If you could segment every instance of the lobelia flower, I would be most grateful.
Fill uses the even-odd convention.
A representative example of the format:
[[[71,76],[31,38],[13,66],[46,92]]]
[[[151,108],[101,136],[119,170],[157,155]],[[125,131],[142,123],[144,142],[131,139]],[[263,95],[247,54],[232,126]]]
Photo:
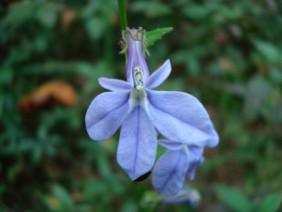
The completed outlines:
[[[131,180],[135,180],[150,171],[154,164],[155,160],[157,145],[157,134],[159,133],[172,141],[177,141],[184,145],[201,147],[206,146],[212,147],[217,145],[218,141],[218,136],[214,128],[207,112],[199,101],[191,95],[181,92],[157,91],[151,90],[157,87],[166,80],[172,70],[169,59],[157,70],[151,76],[150,74],[143,53],[143,30],[127,29],[125,32],[125,40],[127,47],[127,53],[128,59],[127,68],[126,81],[116,79],[100,78],[98,83],[111,92],[105,92],[97,96],[91,103],[87,111],[85,119],[87,131],[89,135],[93,140],[98,141],[106,140],[110,137],[121,127],[117,153],[117,160],[119,164],[129,176]]]
[[[196,170],[204,161],[204,157],[202,156],[204,147],[200,146],[183,144],[183,143],[167,140],[160,140],[159,144],[168,149],[168,151],[162,155],[156,163],[153,171],[152,178],[152,182],[154,187],[157,192],[163,195],[174,195],[180,192],[184,184],[186,174],[192,181],[194,179]]]

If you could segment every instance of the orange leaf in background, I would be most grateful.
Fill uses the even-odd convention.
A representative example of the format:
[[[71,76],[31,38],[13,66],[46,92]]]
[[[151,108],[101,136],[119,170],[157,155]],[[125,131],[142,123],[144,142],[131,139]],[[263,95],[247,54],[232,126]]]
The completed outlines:
[[[71,107],[72,106],[76,103],[77,99],[77,95],[72,85],[64,81],[55,80],[50,82],[46,83],[41,86],[31,94],[23,97],[20,100],[19,104],[21,111],[25,112],[29,112],[47,107],[52,106],[55,104],[60,104],[67,107]]]

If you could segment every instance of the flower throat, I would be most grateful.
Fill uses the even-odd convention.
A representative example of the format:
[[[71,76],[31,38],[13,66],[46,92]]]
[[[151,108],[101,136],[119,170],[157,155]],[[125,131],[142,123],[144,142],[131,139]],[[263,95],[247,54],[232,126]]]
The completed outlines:
[[[134,88],[137,88],[135,89],[140,90],[144,88],[144,72],[141,66],[137,66],[133,67],[133,74]]]

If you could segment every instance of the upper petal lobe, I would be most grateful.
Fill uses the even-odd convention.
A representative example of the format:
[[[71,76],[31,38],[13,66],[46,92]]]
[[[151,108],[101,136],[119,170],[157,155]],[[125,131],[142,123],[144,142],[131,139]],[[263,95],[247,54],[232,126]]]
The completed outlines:
[[[169,75],[171,71],[171,65],[169,60],[166,60],[164,64],[150,76],[146,83],[146,87],[152,89],[157,87],[165,81]]]
[[[113,91],[129,91],[133,88],[132,87],[128,82],[122,80],[107,78],[99,78],[99,84],[104,88]]]

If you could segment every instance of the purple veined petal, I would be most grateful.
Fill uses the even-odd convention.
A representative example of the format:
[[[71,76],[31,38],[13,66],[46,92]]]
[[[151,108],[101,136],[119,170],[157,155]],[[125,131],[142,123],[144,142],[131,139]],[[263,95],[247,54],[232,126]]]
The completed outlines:
[[[204,149],[205,148],[201,147],[194,145],[195,146],[191,145],[191,146],[186,145],[187,149],[188,147],[189,159],[189,163],[191,163],[198,162],[201,158],[203,154],[204,150]]]
[[[98,141],[104,140],[108,138],[114,134],[121,125],[127,116],[129,111],[129,102],[128,104],[129,96],[129,92],[104,92],[96,97],[91,103],[86,113],[85,120],[87,132],[92,139]]]
[[[111,91],[116,91],[118,92],[127,91],[129,92],[132,88],[132,86],[127,82],[122,80],[106,78],[99,78],[99,83],[102,87]]]
[[[188,167],[188,161],[185,153],[182,148],[181,150],[179,150],[173,151],[169,150],[159,158],[153,170],[152,177],[152,182],[154,187],[157,192],[163,195],[174,195],[178,193],[182,188],[184,184],[186,174]]]
[[[166,60],[164,64],[152,74],[149,78],[146,83],[146,87],[150,89],[156,88],[157,87],[165,81],[169,75],[171,71],[171,67],[170,60]]]
[[[202,155],[198,161],[196,161],[189,163],[189,167],[187,172],[187,176],[188,176],[190,180],[194,180],[196,173],[197,168],[204,163],[205,158]]]
[[[158,140],[158,143],[162,146],[170,150],[178,150],[183,148],[183,143],[173,141],[165,139],[160,139],[162,140]]]
[[[187,176],[188,174],[190,180],[193,180],[195,178],[195,174],[198,167],[204,162],[203,151],[204,150],[203,147],[195,146],[186,146],[186,147],[188,150],[189,163],[189,167],[187,172]]]
[[[180,150],[184,148],[185,149],[186,147],[187,153],[186,157],[189,163],[189,167],[187,173],[188,177],[189,175],[190,180],[192,180],[195,178],[195,174],[197,169],[204,161],[203,152],[204,148],[203,147],[195,146],[196,145],[189,146],[182,143],[164,139],[160,139],[162,140],[158,140],[158,143],[169,150]]]
[[[157,145],[157,137],[156,132],[145,111],[138,105],[130,114],[123,124],[121,129],[120,136],[117,153],[117,159],[119,164],[125,171],[129,176],[131,180],[135,180],[139,177],[147,173],[151,169],[154,164],[155,160]]]
[[[161,134],[171,140],[182,142],[189,145],[206,146],[213,147],[217,145],[219,141],[218,135],[214,128],[212,123],[207,112],[203,106],[196,98],[191,95],[181,92],[175,92],[157,91],[147,90],[148,98],[149,102],[148,107],[150,113],[150,117],[154,124]]]

